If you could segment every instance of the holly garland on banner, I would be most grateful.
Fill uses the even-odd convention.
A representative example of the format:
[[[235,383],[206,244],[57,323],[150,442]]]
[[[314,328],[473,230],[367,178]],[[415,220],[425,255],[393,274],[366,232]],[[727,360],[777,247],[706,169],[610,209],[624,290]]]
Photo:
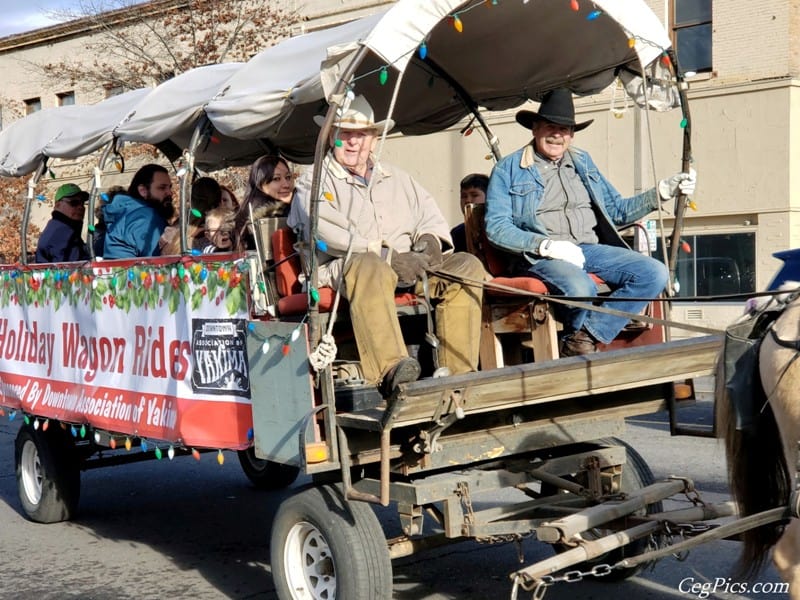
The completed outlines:
[[[228,314],[234,314],[247,308],[247,296],[242,277],[248,264],[231,261],[202,262],[191,260],[179,260],[169,264],[139,264],[122,268],[108,268],[101,264],[77,269],[34,269],[15,268],[3,270],[0,288],[0,307],[15,305],[50,306],[57,311],[64,303],[75,306],[79,303],[86,304],[92,312],[113,308],[129,312],[132,307],[150,309],[166,307],[173,315],[182,301],[188,302],[192,309],[197,309],[205,299],[226,307]]]

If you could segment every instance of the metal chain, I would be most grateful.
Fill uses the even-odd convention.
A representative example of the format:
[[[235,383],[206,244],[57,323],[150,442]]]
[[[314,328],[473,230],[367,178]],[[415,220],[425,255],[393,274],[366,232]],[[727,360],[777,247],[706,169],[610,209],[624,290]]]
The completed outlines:
[[[672,477],[669,479],[676,479],[684,481],[685,486],[683,493],[690,502],[695,506],[706,506],[705,502],[702,498],[699,491],[695,487],[692,481],[689,479],[681,477]]]
[[[684,492],[686,497],[690,501],[696,506],[705,506],[706,504],[702,498],[698,490],[694,488],[685,492]]]
[[[548,588],[556,583],[563,582],[572,583],[583,581],[587,576],[600,577],[608,575],[618,568],[625,568],[620,565],[612,565],[601,563],[586,571],[575,570],[567,571],[560,575],[544,575],[533,582],[527,583],[519,576],[515,576],[510,600],[517,600],[519,587],[526,591],[532,591],[532,600],[542,600]],[[687,536],[700,534],[713,527],[704,524],[682,523],[673,523],[665,520],[663,523],[664,531],[661,537],[665,540],[667,545],[672,545],[673,538],[677,536],[684,540]],[[672,553],[678,561],[685,561],[689,554],[688,550],[684,553]],[[651,534],[649,544],[658,547],[658,543]],[[697,499],[702,503],[702,501],[693,489],[692,491],[697,495]]]
[[[518,590],[520,587],[526,591],[533,591],[532,600],[542,600],[544,597],[548,588],[556,583],[562,582],[573,583],[581,581],[590,576],[599,577],[609,575],[616,567],[604,563],[596,565],[587,571],[574,570],[565,572],[561,575],[556,576],[550,575],[544,575],[534,582],[526,584],[519,576],[515,577],[512,589],[511,600],[516,600],[518,596]]]
[[[457,485],[456,492],[461,498],[461,502],[465,510],[464,519],[466,524],[469,525],[474,523],[474,513],[468,482],[459,482]]]
[[[685,541],[684,529],[679,525],[673,522],[666,520],[662,522],[663,531],[664,529],[663,537],[665,541],[664,546],[665,548],[673,545],[675,537],[679,537],[681,541]],[[682,562],[688,558],[689,552],[685,551],[685,553],[673,552],[672,555],[677,561]]]
[[[493,544],[502,544],[514,542],[520,542],[524,539],[533,535],[533,532],[518,534],[519,533],[506,534],[499,534],[488,536],[475,536],[474,541],[478,543]]]

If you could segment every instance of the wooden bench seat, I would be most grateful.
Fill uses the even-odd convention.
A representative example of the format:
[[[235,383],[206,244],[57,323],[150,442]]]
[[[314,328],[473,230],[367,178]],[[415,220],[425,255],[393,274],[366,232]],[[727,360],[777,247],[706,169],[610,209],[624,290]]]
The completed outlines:
[[[557,332],[562,329],[561,323],[556,320],[551,303],[544,298],[532,298],[493,288],[491,284],[544,295],[549,291],[542,280],[528,276],[505,276],[510,256],[503,256],[503,252],[493,247],[489,242],[485,232],[485,204],[468,204],[465,208],[465,230],[468,250],[480,259],[491,276],[490,285],[485,288],[480,356],[482,369],[501,367],[507,362],[520,362],[519,346],[532,348],[535,363],[559,358]],[[498,335],[515,334],[521,338],[519,344],[503,346]],[[590,274],[600,290],[609,289],[597,275]]]

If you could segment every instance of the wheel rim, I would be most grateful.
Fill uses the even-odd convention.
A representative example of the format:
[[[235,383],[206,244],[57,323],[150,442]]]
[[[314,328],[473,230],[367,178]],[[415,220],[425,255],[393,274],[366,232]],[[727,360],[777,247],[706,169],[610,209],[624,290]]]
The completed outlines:
[[[42,494],[42,484],[43,478],[41,464],[37,448],[32,441],[26,441],[23,447],[21,459],[21,471],[22,485],[27,498],[32,505],[39,505]]]
[[[295,599],[300,600],[312,599],[317,600],[334,600],[336,592],[336,578],[332,553],[326,539],[318,529],[310,523],[304,521],[294,525],[289,532],[284,549],[284,568],[290,593]]]

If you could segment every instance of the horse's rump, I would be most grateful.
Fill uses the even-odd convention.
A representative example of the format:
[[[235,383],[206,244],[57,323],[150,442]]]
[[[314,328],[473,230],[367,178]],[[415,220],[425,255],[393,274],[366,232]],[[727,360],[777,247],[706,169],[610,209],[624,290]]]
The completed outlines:
[[[734,324],[726,333],[725,346],[718,362],[716,371],[715,400],[718,431],[725,439],[728,475],[732,496],[739,506],[740,515],[745,516],[788,504],[791,487],[791,480],[784,453],[784,447],[773,410],[766,398],[758,363],[763,360],[765,333],[784,312],[772,310],[758,312],[748,320]],[[744,545],[737,567],[738,575],[751,576],[760,570],[770,549],[777,541],[783,530],[783,523],[774,523],[742,533]]]

